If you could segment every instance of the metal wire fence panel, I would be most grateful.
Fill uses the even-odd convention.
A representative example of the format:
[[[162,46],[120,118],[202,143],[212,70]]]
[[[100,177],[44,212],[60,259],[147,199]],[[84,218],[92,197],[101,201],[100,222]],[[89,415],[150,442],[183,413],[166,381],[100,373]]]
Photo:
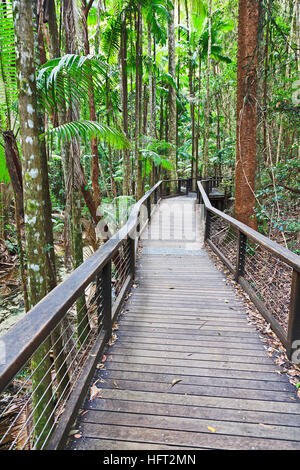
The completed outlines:
[[[222,253],[232,266],[234,267],[236,263],[237,249],[237,232],[236,228],[231,225],[224,219],[215,214],[211,213],[210,216],[210,220],[208,238]]]
[[[113,258],[112,263],[112,274],[111,278],[112,298],[112,304],[114,304],[118,296],[121,292],[126,280],[130,274],[131,266],[131,249],[130,240],[126,239],[122,244]]]
[[[65,405],[74,388],[96,339],[103,328],[103,318],[102,313],[103,298],[101,285],[97,278],[89,285],[43,342],[25,365],[11,382],[0,398],[0,449],[44,449],[56,424],[64,410]]]
[[[287,333],[288,323],[293,269],[287,264],[274,254],[270,252],[262,246],[248,238],[246,246],[246,251],[244,271],[244,277],[248,282],[259,298],[275,319],[283,328]]]

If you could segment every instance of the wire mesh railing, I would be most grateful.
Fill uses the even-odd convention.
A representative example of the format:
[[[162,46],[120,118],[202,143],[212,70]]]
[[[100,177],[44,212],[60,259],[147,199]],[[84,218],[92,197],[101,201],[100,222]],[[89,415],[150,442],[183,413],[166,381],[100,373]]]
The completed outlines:
[[[0,400],[0,424],[1,428],[0,449],[20,449],[41,449],[45,447],[70,395],[75,387],[77,379],[88,357],[90,351],[97,337],[103,329],[103,289],[97,289],[98,280],[95,278],[67,311],[62,319],[50,332],[46,338],[11,382]]]
[[[289,309],[289,301],[291,297],[291,292],[293,269],[289,265],[259,244],[248,238],[246,246],[246,250],[244,272],[244,277],[256,294],[260,300],[265,306],[272,316],[284,330],[286,334],[288,329]]]
[[[299,348],[300,344],[300,257],[221,211],[212,206],[208,197],[209,187],[207,181],[198,182],[198,202],[204,205],[205,223],[205,239],[207,243],[230,270],[241,285],[287,349],[288,356],[296,362],[300,362]]]
[[[134,276],[137,244],[142,228],[149,222],[153,208],[158,201],[159,182],[134,206],[126,224],[92,256],[78,268],[65,280],[45,297],[0,339],[0,379],[0,449],[19,450],[52,448],[51,442],[66,434],[72,423],[72,417],[79,405],[79,389],[83,387],[82,380],[86,378],[84,387],[88,386],[88,378],[97,364],[97,358],[105,345],[111,338],[113,326]],[[66,428],[62,434],[58,432],[61,421]]]
[[[210,213],[210,220],[208,237],[211,241],[218,249],[223,255],[230,266],[234,267],[237,253],[237,229],[231,225],[228,221],[221,217],[216,214]]]

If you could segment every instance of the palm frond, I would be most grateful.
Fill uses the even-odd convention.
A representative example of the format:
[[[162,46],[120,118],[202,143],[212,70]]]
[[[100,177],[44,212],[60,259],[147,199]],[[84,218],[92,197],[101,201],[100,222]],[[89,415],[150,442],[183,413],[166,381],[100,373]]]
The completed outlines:
[[[117,14],[116,16],[112,16],[109,20],[106,28],[102,34],[102,44],[103,50],[109,60],[117,54],[119,50],[120,39],[121,33],[121,15]]]
[[[12,8],[12,3],[10,1],[0,3],[0,29],[1,33],[0,50],[0,107],[3,109],[1,113],[2,117],[6,116],[7,123],[7,127],[11,127],[10,117],[11,109],[13,104],[17,99],[17,84],[16,61],[14,42],[14,30]],[[4,124],[2,121],[2,127]]]
[[[48,61],[40,70],[37,79],[37,86],[39,90],[43,105],[49,110],[56,109],[60,106],[67,104],[71,105],[75,102],[79,102],[86,99],[88,92],[93,90],[95,94],[100,94],[104,85],[105,79],[109,74],[109,68],[105,61],[99,56],[87,55],[89,56],[82,56],[74,54],[67,54],[62,57]]]
[[[131,147],[129,141],[121,131],[100,123],[93,121],[81,120],[83,121],[74,121],[63,124],[55,128],[50,129],[40,137],[48,138],[55,137],[65,142],[70,142],[73,138],[78,137],[85,139],[91,139],[93,136],[108,143],[115,148],[119,149]]]

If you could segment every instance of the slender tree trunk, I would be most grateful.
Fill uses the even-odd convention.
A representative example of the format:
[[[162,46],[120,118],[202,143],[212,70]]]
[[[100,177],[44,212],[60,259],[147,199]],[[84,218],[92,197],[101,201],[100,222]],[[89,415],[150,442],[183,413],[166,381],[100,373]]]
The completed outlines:
[[[257,83],[257,49],[259,14],[259,6],[257,0],[240,0],[239,7],[238,43],[237,72],[237,134],[236,157],[236,171],[235,176],[236,182],[235,203],[235,215],[237,219],[255,229],[257,228],[257,223],[254,215],[255,199],[256,145],[257,107],[256,103]]]
[[[127,63],[127,30],[126,17],[125,13],[122,21],[121,34],[121,47],[120,52],[121,64],[122,76],[121,74],[122,94],[122,108],[123,128],[125,136],[129,139],[128,112],[128,86]],[[123,149],[123,195],[132,195],[131,178],[131,168],[130,153],[129,149]]]
[[[93,191],[94,200],[97,207],[101,205],[101,199],[99,181],[99,162],[98,147],[97,138],[93,137],[91,140],[92,160],[91,165],[91,179]],[[92,5],[91,1],[87,6],[86,0],[82,0],[82,17],[83,33],[84,51],[86,56],[90,54],[90,47],[88,34],[87,19],[89,11]],[[92,72],[89,75],[90,82],[89,97],[89,112],[91,121],[96,121],[96,111],[95,102]]]
[[[135,167],[136,195],[136,199],[139,200],[142,196],[143,192],[142,185],[142,168],[140,155],[139,148],[139,139],[141,132],[141,113],[142,91],[141,86],[140,77],[142,73],[141,62],[141,40],[142,42],[141,33],[141,23],[142,19],[141,10],[141,6],[139,3],[138,5],[136,21],[136,31],[137,35],[136,42],[136,68],[135,85],[136,89],[135,104]]]
[[[208,178],[209,152],[209,148],[210,126],[210,76],[211,54],[211,22],[212,4],[212,0],[209,0],[208,11],[209,30],[207,58],[207,65],[206,88],[206,100],[205,109],[204,130],[204,134],[203,157],[203,170],[202,174],[203,178]]]
[[[30,0],[16,0],[13,5],[14,20],[16,37],[16,63],[18,74],[18,98],[21,144],[22,154],[24,165],[24,206],[26,230],[26,244],[29,286],[29,307],[33,306],[46,295],[46,280],[47,276],[45,252],[46,244],[43,203],[42,176],[39,135],[38,128],[37,95],[34,62],[34,43],[32,5]],[[41,448],[45,443],[53,422],[52,409],[53,411],[51,377],[50,344],[48,339],[32,357],[31,362],[33,373],[32,383],[33,393],[32,397],[33,413],[36,435],[40,438],[36,447]]]
[[[168,157],[172,167],[170,171],[170,179],[173,180],[177,179],[176,164],[176,114],[177,116],[176,107],[176,92],[174,86],[170,84],[169,87],[169,98],[168,102],[169,106],[168,127],[168,141],[171,145],[168,153]],[[174,8],[169,8],[170,17],[170,21],[168,25],[168,54],[169,58],[168,65],[168,70],[174,81],[176,80],[175,71],[175,42],[174,19]],[[177,186],[177,182],[172,182],[170,186],[171,192],[174,191]]]

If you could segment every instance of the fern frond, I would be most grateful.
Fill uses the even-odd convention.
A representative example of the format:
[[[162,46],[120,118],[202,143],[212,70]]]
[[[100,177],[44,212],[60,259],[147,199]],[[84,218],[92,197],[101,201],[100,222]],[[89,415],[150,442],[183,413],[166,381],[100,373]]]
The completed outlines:
[[[84,101],[88,93],[93,90],[95,94],[100,94],[104,83],[104,79],[109,76],[109,67],[101,57],[92,55],[84,56],[73,54],[67,54],[62,57],[48,61],[40,70],[37,79],[37,84],[43,104],[47,109],[57,109],[66,103],[71,105],[76,102]]]
[[[6,124],[9,129],[11,126],[11,119],[10,115],[13,103],[17,100],[17,84],[16,61],[14,41],[14,30],[12,8],[12,3],[10,1],[0,3],[0,29],[1,33],[0,50],[0,107],[3,109],[1,114],[6,116]]]
[[[118,149],[127,148],[131,147],[129,141],[121,131],[100,123],[93,121],[83,121],[74,121],[63,124],[55,128],[50,129],[40,137],[47,137],[45,138],[55,137],[65,142],[69,142],[75,137],[79,137],[83,139],[90,139],[94,137],[106,142]]]

